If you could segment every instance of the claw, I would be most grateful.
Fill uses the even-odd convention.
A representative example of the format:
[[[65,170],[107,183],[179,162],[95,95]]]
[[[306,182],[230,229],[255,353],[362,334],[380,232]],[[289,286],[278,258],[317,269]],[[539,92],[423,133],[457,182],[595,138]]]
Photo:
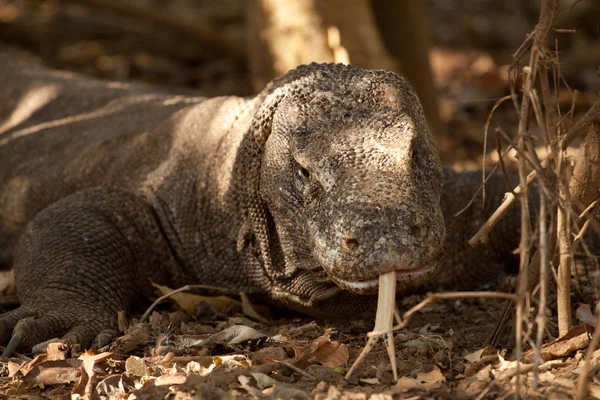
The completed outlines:
[[[14,334],[5,348],[2,354],[3,357],[9,357],[13,354],[23,341],[23,336],[20,334]]]

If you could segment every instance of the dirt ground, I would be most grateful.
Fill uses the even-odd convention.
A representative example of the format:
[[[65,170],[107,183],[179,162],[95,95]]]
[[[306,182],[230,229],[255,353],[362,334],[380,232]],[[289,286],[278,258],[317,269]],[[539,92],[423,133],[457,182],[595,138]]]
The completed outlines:
[[[267,318],[268,310],[257,308],[258,316],[244,309],[245,299],[234,299],[220,312],[214,300],[183,293],[176,300],[159,305],[146,322],[124,321],[118,338],[107,346],[79,355],[65,353],[58,344],[52,344],[39,355],[26,354],[0,359],[0,396],[8,398],[84,398],[147,399],[227,398],[338,399],[493,399],[511,397],[518,385],[525,398],[573,399],[591,329],[579,324],[566,339],[547,346],[538,375],[533,373],[528,363],[517,365],[511,358],[510,331],[503,333],[500,347],[484,347],[508,303],[504,299],[463,299],[434,302],[418,312],[407,326],[394,335],[400,381],[394,382],[386,350],[381,344],[370,353],[350,380],[343,377],[366,342],[366,333],[372,329],[372,321],[358,318],[347,323],[316,321],[298,316]],[[52,0],[0,0],[0,41],[32,51],[52,67],[70,70],[99,78],[144,82],[163,86],[166,90],[185,93],[197,91],[209,96],[227,94],[252,95],[248,66],[226,53],[198,43],[172,30],[87,6]],[[514,53],[537,20],[537,1],[505,1],[501,2],[428,0],[436,41],[430,57],[440,95],[440,112],[447,132],[454,139],[439,150],[452,155],[456,169],[472,169],[495,162],[493,148],[483,155],[483,128],[495,100],[509,93],[506,72]],[[561,27],[578,29],[560,38],[564,77],[570,88],[583,91],[576,99],[576,112],[587,110],[600,86],[597,73],[600,60],[598,7],[589,0],[576,9],[561,21]],[[243,0],[171,0],[140,1],[178,15],[193,13],[234,48],[243,49]],[[497,109],[493,123],[514,134],[517,118],[510,103]],[[406,296],[398,306],[400,314],[417,304],[425,295]],[[597,362],[593,368],[590,398],[600,398]],[[573,101],[573,91],[565,89],[559,95],[560,106],[569,109]],[[551,317],[547,330],[547,343],[556,338],[557,328]],[[593,353],[593,360],[600,359],[600,353]],[[579,311],[581,319],[591,314]]]

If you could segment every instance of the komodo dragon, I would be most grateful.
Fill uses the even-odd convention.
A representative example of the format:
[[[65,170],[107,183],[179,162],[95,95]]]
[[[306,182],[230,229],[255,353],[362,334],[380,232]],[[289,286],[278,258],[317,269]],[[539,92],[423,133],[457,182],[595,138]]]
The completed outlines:
[[[330,64],[303,65],[275,80],[255,98],[226,97],[206,98],[161,94],[149,87],[101,82],[67,73],[50,71],[33,62],[17,62],[6,56],[0,59],[0,263],[6,269],[14,265],[20,307],[0,316],[0,342],[27,348],[53,337],[88,346],[102,330],[116,327],[118,310],[130,311],[152,291],[151,281],[175,287],[187,284],[207,284],[268,299],[272,303],[318,317],[344,318],[375,310],[378,275],[396,270],[399,294],[432,285],[473,285],[495,275],[507,262],[518,243],[518,207],[494,230],[487,246],[471,249],[465,242],[501,201],[505,189],[501,178],[490,180],[485,202],[476,199],[458,218],[453,215],[467,204],[480,185],[481,175],[443,171],[417,95],[402,78],[391,72]]]

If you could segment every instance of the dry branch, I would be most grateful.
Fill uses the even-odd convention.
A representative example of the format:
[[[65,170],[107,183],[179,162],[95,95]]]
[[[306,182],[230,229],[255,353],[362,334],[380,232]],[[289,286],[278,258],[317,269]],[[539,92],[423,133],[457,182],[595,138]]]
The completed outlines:
[[[489,234],[494,227],[508,211],[515,201],[521,194],[523,190],[521,184],[512,191],[507,193],[503,202],[468,242],[471,246],[475,247],[480,243],[485,243]],[[587,112],[561,139],[559,145],[562,151],[566,150],[570,143],[586,128],[588,128],[591,124],[600,122],[600,97],[598,97],[593,106]],[[537,173],[534,169],[527,177],[527,185],[530,185],[537,180]],[[551,160],[550,156],[541,162],[542,168],[547,169]]]

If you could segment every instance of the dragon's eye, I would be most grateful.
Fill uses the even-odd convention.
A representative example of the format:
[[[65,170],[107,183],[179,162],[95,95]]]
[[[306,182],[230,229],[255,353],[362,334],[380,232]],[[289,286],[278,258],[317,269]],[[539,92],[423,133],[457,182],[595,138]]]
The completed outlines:
[[[309,179],[310,177],[310,173],[306,168],[302,167],[298,167],[298,174],[301,178],[305,179]]]

